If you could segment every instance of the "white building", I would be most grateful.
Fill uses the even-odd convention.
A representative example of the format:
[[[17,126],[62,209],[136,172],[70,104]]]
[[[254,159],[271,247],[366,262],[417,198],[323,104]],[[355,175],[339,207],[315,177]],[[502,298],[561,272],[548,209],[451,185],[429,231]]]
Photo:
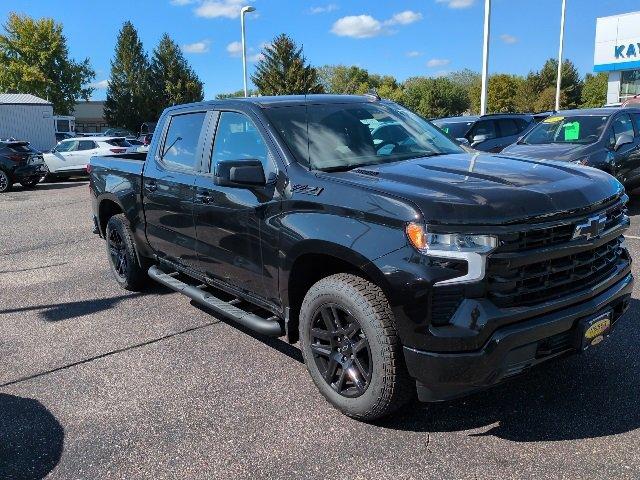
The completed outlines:
[[[30,94],[0,94],[0,139],[12,138],[29,142],[33,147],[41,151],[48,151],[56,145],[54,120],[52,104],[45,100]]]
[[[640,94],[640,12],[635,12],[614,16],[597,18],[594,60],[594,71],[599,72],[608,72],[609,79],[608,84],[607,103],[615,103],[622,102],[631,97]]]

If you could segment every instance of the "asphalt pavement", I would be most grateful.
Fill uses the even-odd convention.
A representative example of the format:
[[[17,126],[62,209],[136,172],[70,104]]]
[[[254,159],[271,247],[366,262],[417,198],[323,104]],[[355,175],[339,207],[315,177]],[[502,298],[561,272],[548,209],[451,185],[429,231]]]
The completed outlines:
[[[320,396],[308,375],[297,346],[251,334],[191,304],[187,298],[156,285],[140,295],[123,291],[111,279],[103,241],[91,233],[90,204],[86,180],[49,184],[0,195],[0,478],[123,479],[146,478],[364,479],[445,478],[457,479],[530,478],[640,478],[640,305],[637,285],[630,310],[609,339],[585,354],[555,362],[507,384],[458,401],[434,405],[413,404],[392,417],[374,424],[359,423],[338,413]],[[627,242],[635,259],[640,253],[640,197],[636,195],[629,206],[633,221]]]

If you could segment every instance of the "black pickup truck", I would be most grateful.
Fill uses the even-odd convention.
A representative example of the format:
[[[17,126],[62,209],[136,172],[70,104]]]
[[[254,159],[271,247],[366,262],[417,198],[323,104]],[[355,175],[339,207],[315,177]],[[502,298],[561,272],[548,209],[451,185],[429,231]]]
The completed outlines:
[[[421,401],[442,401],[480,390],[525,372],[541,362],[592,347],[604,339],[628,307],[632,287],[631,260],[622,235],[629,224],[624,188],[614,177],[596,169],[564,163],[465,152],[431,124],[399,105],[371,96],[308,95],[215,101],[171,107],[162,114],[147,155],[134,154],[92,158],[90,171],[95,229],[104,239],[113,274],[121,287],[137,291],[150,277],[250,330],[298,342],[312,379],[328,401],[349,416],[369,421],[389,413],[417,395]]]

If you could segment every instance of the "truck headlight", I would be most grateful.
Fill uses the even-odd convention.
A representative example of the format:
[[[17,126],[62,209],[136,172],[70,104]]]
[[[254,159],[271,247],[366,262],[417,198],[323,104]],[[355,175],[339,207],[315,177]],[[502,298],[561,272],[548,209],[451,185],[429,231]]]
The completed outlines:
[[[466,275],[438,282],[434,285],[475,282],[484,279],[487,255],[498,246],[498,240],[495,236],[487,235],[474,235],[458,233],[428,233],[426,226],[411,222],[406,228],[406,234],[411,244],[423,254],[435,257],[465,260],[468,264],[468,270]]]

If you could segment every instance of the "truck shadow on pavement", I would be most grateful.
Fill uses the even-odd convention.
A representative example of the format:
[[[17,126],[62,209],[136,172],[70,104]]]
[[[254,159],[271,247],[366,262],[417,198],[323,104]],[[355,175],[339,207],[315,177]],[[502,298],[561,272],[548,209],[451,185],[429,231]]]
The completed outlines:
[[[460,400],[437,404],[410,405],[396,415],[377,423],[382,427],[400,430],[422,432],[450,432],[480,429],[485,431],[468,433],[475,437],[493,436],[503,439],[522,442],[573,440],[601,437],[624,433],[640,428],[640,409],[638,405],[640,393],[640,362],[639,358],[640,332],[635,326],[640,318],[640,301],[632,299],[631,306],[610,337],[598,347],[579,355],[547,364],[514,381]]]
[[[64,429],[54,416],[38,401],[31,399],[0,393],[0,478],[32,480],[44,478],[53,470],[60,460],[64,443]]]
[[[48,322],[57,322],[67,320],[74,318],[93,314],[110,309],[122,302],[131,298],[150,295],[159,295],[171,293],[173,292],[169,289],[157,284],[152,284],[142,292],[120,295],[112,297],[97,299],[81,300],[73,302],[48,304],[22,307],[0,310],[0,315],[10,313],[34,311],[38,311],[41,317]]]

